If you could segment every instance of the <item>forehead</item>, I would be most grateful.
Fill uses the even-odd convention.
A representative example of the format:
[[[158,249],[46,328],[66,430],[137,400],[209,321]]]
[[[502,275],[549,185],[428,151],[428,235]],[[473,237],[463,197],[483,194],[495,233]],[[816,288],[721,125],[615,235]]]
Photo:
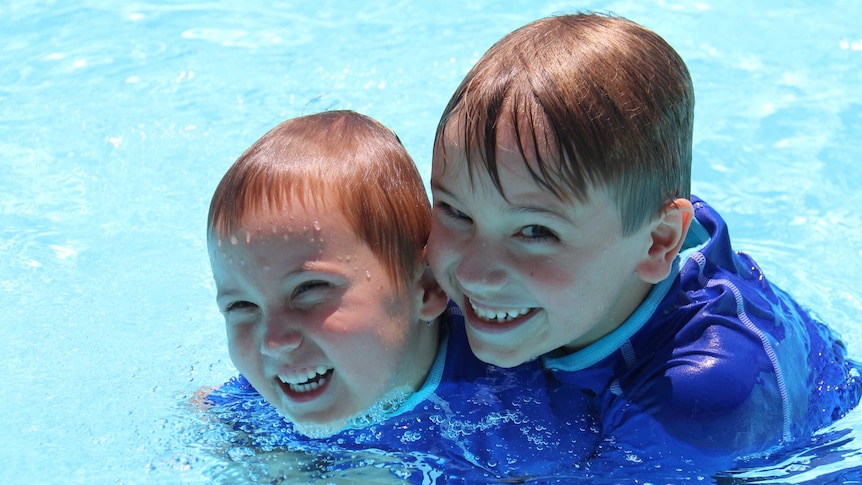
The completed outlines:
[[[442,140],[446,151],[444,159],[435,153],[431,177],[432,193],[453,198],[460,203],[486,208],[494,206],[512,214],[540,213],[551,214],[582,227],[585,220],[598,221],[616,226],[622,226],[616,201],[606,187],[586,184],[584,195],[578,197],[568,190],[557,194],[541,184],[530,172],[543,173],[535,158],[536,152],[519,146],[512,123],[504,122],[499,126],[495,153],[496,171],[499,178],[499,187],[495,185],[487,167],[475,149],[469,158],[459,133],[451,134],[452,130]],[[541,150],[542,162],[547,164],[550,157],[547,150]],[[542,176],[558,177],[546,172]]]
[[[464,116],[454,116],[446,125],[435,151],[432,163],[432,181],[447,178],[468,178],[476,190],[495,190],[506,198],[510,197],[513,191],[540,191],[561,201],[572,202],[571,193],[556,193],[543,184],[541,180],[551,178],[558,179],[561,164],[556,146],[551,137],[544,136],[545,128],[519,126],[517,131],[511,117],[503,116],[495,123],[493,153],[490,157],[485,151],[485,134],[470,127],[465,128]],[[500,187],[494,184],[494,177],[499,177]],[[493,165],[488,163],[489,158],[493,158]],[[505,184],[502,179],[509,179]]]
[[[325,202],[312,197],[301,198],[294,195],[287,200],[277,204],[263,204],[247,210],[233,223],[231,231],[214,230],[210,237],[211,246],[222,247],[243,243],[248,244],[254,241],[282,240],[289,241],[291,236],[322,234],[326,233],[329,237],[350,238],[355,236],[346,218],[335,204]]]

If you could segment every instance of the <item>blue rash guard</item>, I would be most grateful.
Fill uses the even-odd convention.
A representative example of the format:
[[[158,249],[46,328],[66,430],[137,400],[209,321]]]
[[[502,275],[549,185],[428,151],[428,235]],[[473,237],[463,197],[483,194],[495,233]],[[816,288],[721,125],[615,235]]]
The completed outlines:
[[[694,196],[695,217],[670,278],[656,285],[641,306],[617,329],[584,349],[565,355],[548,353],[540,360],[559,380],[596,398],[595,410],[604,437],[631,453],[651,459],[667,450],[678,450],[677,458],[713,456],[736,457],[763,452],[809,438],[812,432],[842,416],[859,402],[862,386],[856,364],[847,359],[845,347],[826,326],[818,322],[785,293],[768,282],[750,256],[732,251],[726,224],[712,208]]]
[[[461,311],[451,302],[441,321],[442,338],[435,361],[423,386],[377,423],[345,430],[327,438],[312,439],[300,434],[263,399],[241,375],[208,394],[208,401],[215,406],[208,411],[240,433],[230,438],[239,446],[255,446],[265,451],[276,450],[303,451],[319,456],[337,457],[339,453],[355,458],[354,452],[372,451],[375,466],[388,461],[387,467],[400,478],[419,483],[433,479],[440,483],[451,479],[481,482],[540,476],[564,483],[569,479],[583,478],[577,466],[592,454],[601,438],[591,412],[593,400],[578,389],[562,386],[536,361],[509,370],[480,362],[469,350]],[[331,472],[355,466],[356,459],[344,462],[334,459],[316,468]]]

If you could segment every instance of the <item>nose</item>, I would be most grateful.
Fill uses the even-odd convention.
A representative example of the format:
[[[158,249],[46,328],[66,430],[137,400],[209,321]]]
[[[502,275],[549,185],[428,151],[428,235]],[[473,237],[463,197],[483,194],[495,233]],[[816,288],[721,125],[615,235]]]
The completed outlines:
[[[261,343],[261,352],[266,355],[276,357],[299,347],[302,343],[303,339],[302,335],[297,326],[292,324],[287,316],[282,313],[275,313],[267,315],[264,327],[264,334]]]
[[[473,237],[462,246],[462,256],[456,267],[455,276],[462,288],[469,292],[479,294],[497,290],[503,287],[507,282],[508,277],[503,263],[505,250],[492,242]]]

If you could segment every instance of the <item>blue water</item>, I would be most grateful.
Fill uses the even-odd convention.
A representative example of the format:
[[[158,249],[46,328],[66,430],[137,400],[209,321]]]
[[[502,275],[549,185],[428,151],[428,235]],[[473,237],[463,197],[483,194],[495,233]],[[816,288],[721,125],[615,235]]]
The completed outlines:
[[[248,2],[90,1],[67,2],[10,0],[0,4],[0,356],[3,372],[0,420],[0,483],[82,483],[223,482],[300,473],[305,458],[266,455],[219,441],[222,435],[187,402],[198,388],[223,382],[236,373],[229,361],[222,320],[215,307],[204,238],[207,203],[218,180],[233,160],[267,129],[286,118],[327,109],[350,108],[378,118],[397,132],[427,179],[434,128],[447,99],[471,64],[498,38],[522,24],[553,13],[590,9],[616,12],[657,31],[678,49],[692,71],[697,97],[693,190],[723,213],[738,247],[753,255],[773,281],[788,290],[846,338],[852,357],[862,359],[862,190],[862,29],[862,3],[856,0],[744,2],[740,0],[706,1],[508,2],[458,0],[433,2],[268,2],[266,7]],[[855,411],[815,439],[809,448],[719,476],[668,476],[667,483],[860,483],[862,411]],[[367,478],[382,469],[367,465],[357,472]]]

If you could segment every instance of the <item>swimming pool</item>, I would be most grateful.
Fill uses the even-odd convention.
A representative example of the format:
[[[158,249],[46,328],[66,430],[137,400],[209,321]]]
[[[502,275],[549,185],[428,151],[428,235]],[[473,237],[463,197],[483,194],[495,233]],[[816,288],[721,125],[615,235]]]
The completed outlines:
[[[690,67],[697,94],[693,190],[724,214],[739,249],[751,253],[774,282],[788,290],[846,338],[852,356],[862,360],[862,228],[859,156],[862,152],[862,6],[854,0],[761,2],[755,10],[750,2],[622,1],[596,2],[399,2],[358,6],[343,0],[312,3],[273,2],[267,7],[221,1],[204,3],[79,1],[74,4],[13,1],[0,6],[0,335],[4,373],[1,424],[0,481],[7,483],[79,483],[224,482],[268,473],[274,462],[249,450],[225,447],[187,403],[197,388],[221,383],[235,373],[229,361],[222,320],[215,306],[204,238],[207,203],[217,182],[233,160],[267,129],[283,119],[326,109],[351,108],[379,119],[397,132],[427,179],[434,128],[445,103],[467,69],[498,38],[524,23],[553,13],[589,9],[616,12],[657,31],[679,51]],[[739,480],[825,483],[860,478],[862,411],[856,410],[805,451],[732,473]],[[698,483],[732,478],[685,477]]]

